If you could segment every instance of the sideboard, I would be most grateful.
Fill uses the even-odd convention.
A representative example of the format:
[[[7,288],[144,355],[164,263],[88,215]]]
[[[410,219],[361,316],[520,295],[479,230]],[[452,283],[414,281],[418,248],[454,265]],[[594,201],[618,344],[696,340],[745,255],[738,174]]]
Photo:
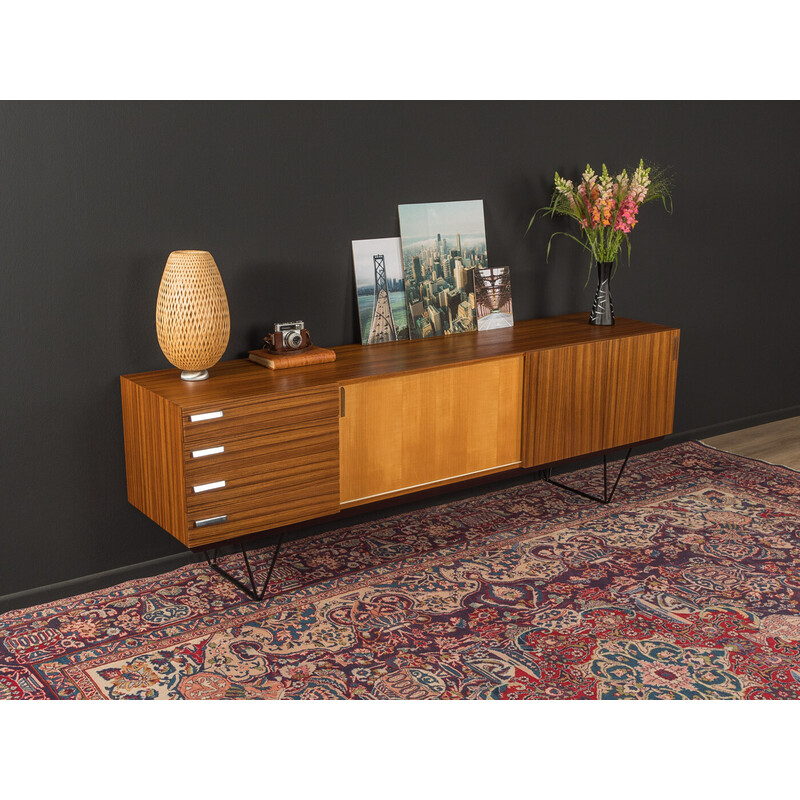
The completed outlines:
[[[175,369],[121,376],[121,385],[128,501],[189,548],[202,549],[247,535],[333,515],[344,509],[509,470],[535,468],[660,438],[672,431],[679,339],[679,329],[621,318],[610,327],[589,326],[586,313],[517,322],[513,328],[367,346],[352,345],[335,348],[336,362],[274,372],[245,359],[218,363],[204,382],[183,382]]]

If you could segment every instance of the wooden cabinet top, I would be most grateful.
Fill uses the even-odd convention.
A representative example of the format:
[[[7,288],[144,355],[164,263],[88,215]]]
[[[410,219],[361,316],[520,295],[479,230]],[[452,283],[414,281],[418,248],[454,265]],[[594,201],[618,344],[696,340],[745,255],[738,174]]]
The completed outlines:
[[[528,351],[543,350],[596,341],[610,340],[674,329],[667,326],[619,318],[613,326],[595,326],[588,324],[588,313],[581,313],[517,322],[510,328],[364,346],[359,344],[335,347],[337,361],[319,365],[279,370],[271,370],[245,359],[220,362],[209,370],[210,379],[200,382],[185,382],[180,379],[180,371],[175,368],[121,376],[153,392],[178,406],[188,409],[272,394],[300,391],[325,385],[355,382],[381,376],[435,369],[456,364],[517,355]]]

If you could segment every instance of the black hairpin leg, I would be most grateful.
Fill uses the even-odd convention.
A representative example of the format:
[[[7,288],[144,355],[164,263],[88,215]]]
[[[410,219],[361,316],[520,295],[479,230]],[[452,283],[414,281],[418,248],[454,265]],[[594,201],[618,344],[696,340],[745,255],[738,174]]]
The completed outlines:
[[[203,551],[209,566],[244,592],[247,596],[256,601],[263,600],[282,544],[283,532],[278,538],[264,583],[260,591],[257,590],[254,575],[244,545],[240,543],[240,547],[250,582],[250,588],[218,565],[217,560],[218,549],[215,548],[213,558],[209,556],[208,551]]]
[[[608,488],[607,456],[603,454],[603,479],[604,487],[603,496],[599,497],[568,486],[557,481],[551,479],[551,470],[545,470],[544,480],[556,486],[581,496],[603,504],[607,504],[611,502],[620,479],[628,461],[633,448],[629,448],[609,494]]]

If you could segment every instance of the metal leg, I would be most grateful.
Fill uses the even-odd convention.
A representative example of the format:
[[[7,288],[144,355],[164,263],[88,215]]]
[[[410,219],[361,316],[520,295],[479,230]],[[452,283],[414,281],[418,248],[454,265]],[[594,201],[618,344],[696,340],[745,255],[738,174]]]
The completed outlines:
[[[629,448],[626,454],[610,493],[608,492],[608,486],[607,456],[603,454],[603,480],[604,488],[602,497],[598,497],[566,485],[554,480],[550,477],[551,473],[551,469],[545,470],[544,480],[554,485],[573,493],[597,502],[604,504],[610,503],[613,497],[628,460],[633,448]]]
[[[240,543],[240,547],[250,582],[250,588],[218,565],[217,560],[218,549],[215,547],[213,557],[209,556],[208,550],[203,551],[209,566],[244,592],[247,596],[256,601],[261,601],[265,596],[282,543],[284,533],[280,533],[278,538],[264,583],[260,591],[257,590],[255,579],[244,545]]]

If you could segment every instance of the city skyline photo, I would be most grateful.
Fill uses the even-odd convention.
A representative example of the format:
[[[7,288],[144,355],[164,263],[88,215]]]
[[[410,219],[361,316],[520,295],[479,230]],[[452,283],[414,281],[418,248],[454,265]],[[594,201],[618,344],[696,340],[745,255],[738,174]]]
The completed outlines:
[[[481,200],[399,205],[400,237],[409,337],[415,339],[477,330],[475,287],[476,270],[488,267],[483,204]]]

